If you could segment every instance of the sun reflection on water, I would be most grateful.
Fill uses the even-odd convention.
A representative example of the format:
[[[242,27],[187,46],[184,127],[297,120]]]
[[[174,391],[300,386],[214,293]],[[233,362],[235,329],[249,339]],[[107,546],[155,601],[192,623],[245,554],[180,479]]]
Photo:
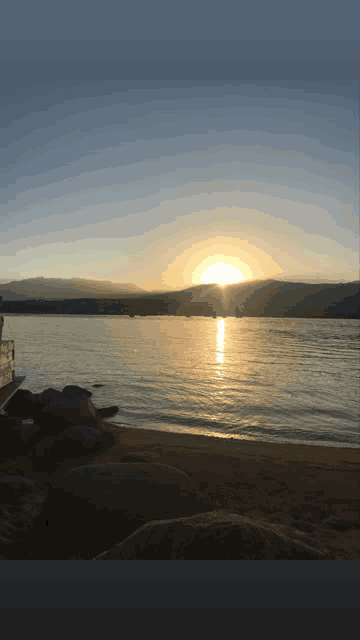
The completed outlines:
[[[216,358],[217,362],[222,363],[224,362],[224,350],[225,328],[225,320],[223,319],[219,319],[218,322],[217,348],[216,355],[217,353]]]

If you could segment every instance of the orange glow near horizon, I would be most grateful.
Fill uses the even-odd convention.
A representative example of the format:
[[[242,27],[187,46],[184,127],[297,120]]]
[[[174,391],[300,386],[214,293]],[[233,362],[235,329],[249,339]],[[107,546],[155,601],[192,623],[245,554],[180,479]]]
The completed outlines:
[[[222,285],[235,283],[244,281],[244,277],[241,271],[231,264],[227,264],[223,262],[218,262],[211,265],[204,270],[200,277],[200,283],[211,284],[213,283]]]

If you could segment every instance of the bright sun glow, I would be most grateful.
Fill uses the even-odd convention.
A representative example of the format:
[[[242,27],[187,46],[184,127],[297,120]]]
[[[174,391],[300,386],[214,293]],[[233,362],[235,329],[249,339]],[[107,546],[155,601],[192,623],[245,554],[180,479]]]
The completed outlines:
[[[231,264],[227,264],[223,262],[218,262],[205,269],[200,277],[200,282],[207,284],[215,283],[220,285],[231,284],[243,281],[244,277],[241,271]]]

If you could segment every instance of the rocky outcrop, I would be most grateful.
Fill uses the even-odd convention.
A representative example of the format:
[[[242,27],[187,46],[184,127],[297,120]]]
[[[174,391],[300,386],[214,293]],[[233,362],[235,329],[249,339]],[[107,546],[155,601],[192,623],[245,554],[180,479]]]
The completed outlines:
[[[113,446],[115,439],[109,431],[103,430],[103,422],[91,400],[92,393],[80,387],[69,385],[61,391],[50,388],[37,395],[25,390],[19,389],[8,402],[0,417],[0,502],[6,488],[7,495],[13,495],[13,504],[0,506],[5,513],[0,513],[0,545],[6,545],[5,555],[0,557],[8,557],[10,543],[12,551],[20,545],[25,558],[34,553],[36,548],[41,551],[37,544],[41,539],[40,532],[45,525],[39,509],[48,498],[50,486],[56,476],[62,475],[71,469],[91,462],[96,464],[97,456]],[[22,504],[20,487],[33,487],[35,497],[41,496],[40,503],[34,506]],[[29,543],[33,534],[28,530],[26,539],[28,546],[26,551],[20,535],[24,528],[20,522],[29,523],[31,512],[34,516],[33,527],[38,532],[30,548]],[[1,532],[3,528],[5,532],[3,539]]]
[[[72,425],[79,425],[103,429],[103,421],[98,411],[90,398],[92,393],[79,387],[67,386],[62,392],[46,391],[41,394],[40,403],[44,403],[44,405],[36,416],[36,421],[41,427],[45,425],[50,435],[58,435],[65,428]]]
[[[51,388],[45,390],[41,393],[34,394],[27,390],[18,389],[6,405],[5,410],[9,417],[33,418],[36,424],[47,429],[47,435],[57,436],[61,431],[69,426],[81,425],[95,428],[103,429],[102,416],[107,417],[115,415],[119,408],[114,406],[98,410],[94,405],[91,399],[92,393],[86,389],[72,385],[68,385],[61,391]]]
[[[0,559],[291,559],[320,559],[330,557],[303,533],[231,513],[213,511],[213,506],[199,493],[190,477],[178,469],[129,453],[118,463],[99,464],[96,457],[116,443],[113,435],[104,428],[103,417],[111,414],[117,407],[97,409],[91,399],[92,393],[78,386],[68,385],[61,391],[49,388],[38,395],[19,389],[5,407],[5,414],[0,417]]]
[[[295,532],[288,527],[251,519],[237,514],[212,511],[185,518],[169,519],[146,523],[126,539],[109,550],[92,559],[97,560],[270,560],[285,559],[312,560],[331,559],[330,554],[318,547],[315,541],[299,531]]]

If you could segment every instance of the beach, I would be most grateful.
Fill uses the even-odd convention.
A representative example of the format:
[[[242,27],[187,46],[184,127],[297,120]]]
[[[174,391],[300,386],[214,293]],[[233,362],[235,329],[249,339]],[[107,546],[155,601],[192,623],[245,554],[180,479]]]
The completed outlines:
[[[140,428],[131,428],[106,421],[103,428],[114,436],[115,444],[96,459],[99,464],[118,462],[124,455],[133,454],[151,461],[172,466],[188,474],[201,492],[209,499],[215,510],[223,510],[276,524],[284,524],[306,533],[318,543],[332,552],[336,559],[345,560],[360,559],[360,501],[359,478],[360,449],[270,443],[166,432]]]

